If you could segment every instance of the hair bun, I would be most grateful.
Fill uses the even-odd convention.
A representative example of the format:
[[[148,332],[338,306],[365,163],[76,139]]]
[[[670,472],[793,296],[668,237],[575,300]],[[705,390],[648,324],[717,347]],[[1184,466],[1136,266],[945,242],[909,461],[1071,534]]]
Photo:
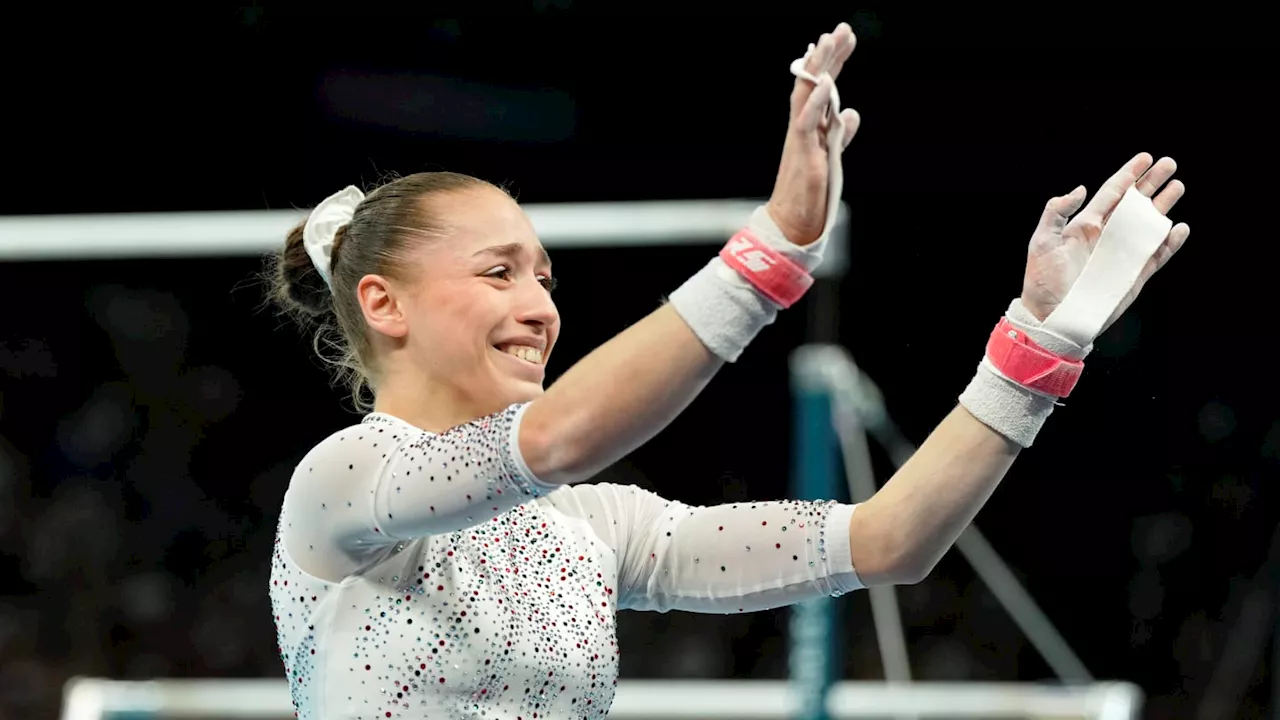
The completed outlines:
[[[275,264],[275,282],[277,301],[295,313],[307,318],[314,318],[333,312],[332,294],[324,279],[311,260],[303,241],[304,222],[292,229],[288,235],[285,245]]]

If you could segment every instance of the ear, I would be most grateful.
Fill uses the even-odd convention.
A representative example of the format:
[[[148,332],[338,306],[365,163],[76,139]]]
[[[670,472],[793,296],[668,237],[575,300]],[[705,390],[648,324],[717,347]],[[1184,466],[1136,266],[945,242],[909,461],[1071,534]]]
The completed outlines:
[[[371,329],[389,337],[398,338],[405,336],[408,331],[407,317],[408,309],[405,304],[408,298],[404,288],[397,287],[390,279],[383,276],[370,274],[363,277],[357,285],[356,292],[366,322]]]

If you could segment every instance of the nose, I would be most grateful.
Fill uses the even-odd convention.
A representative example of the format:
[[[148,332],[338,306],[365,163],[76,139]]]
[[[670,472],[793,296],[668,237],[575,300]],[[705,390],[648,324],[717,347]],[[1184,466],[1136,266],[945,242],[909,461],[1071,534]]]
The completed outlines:
[[[538,281],[523,282],[523,286],[517,303],[516,312],[516,320],[522,324],[547,328],[554,326],[559,320],[558,311],[548,291]]]

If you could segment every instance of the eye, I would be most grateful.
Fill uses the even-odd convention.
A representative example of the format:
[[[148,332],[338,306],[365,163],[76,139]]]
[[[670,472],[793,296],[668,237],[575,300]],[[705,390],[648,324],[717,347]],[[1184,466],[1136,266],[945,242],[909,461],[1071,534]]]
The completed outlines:
[[[557,279],[551,276],[545,275],[541,275],[537,277],[539,282],[547,292],[552,292],[557,287],[558,283]]]
[[[490,269],[484,273],[484,277],[492,277],[505,280],[509,280],[512,272],[510,268],[506,266],[501,265]]]

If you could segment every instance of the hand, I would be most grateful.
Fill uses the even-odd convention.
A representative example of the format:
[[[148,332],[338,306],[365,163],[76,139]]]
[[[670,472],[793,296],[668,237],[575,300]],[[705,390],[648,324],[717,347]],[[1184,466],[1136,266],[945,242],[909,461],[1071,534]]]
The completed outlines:
[[[1025,308],[1042,321],[1060,304],[1081,273],[1102,232],[1104,224],[1131,186],[1135,185],[1144,196],[1151,197],[1157,210],[1166,215],[1186,191],[1184,184],[1176,180],[1168,182],[1176,170],[1176,163],[1166,156],[1153,164],[1150,154],[1140,153],[1109,179],[1080,214],[1072,218],[1085,200],[1088,191],[1081,185],[1069,194],[1049,200],[1030,243],[1021,299]],[[1147,280],[1182,246],[1190,232],[1186,222],[1173,225],[1164,241],[1144,267],[1136,283],[1107,321],[1104,330],[1116,321],[1136,298]]]
[[[833,33],[824,33],[805,63],[805,70],[822,81],[816,87],[809,81],[797,78],[791,93],[789,123],[775,186],[767,207],[771,217],[790,241],[798,245],[806,245],[818,240],[824,229],[827,211],[828,154],[826,136],[829,123],[828,105],[834,82],[855,47],[856,39],[849,24],[841,23]],[[845,108],[840,115],[846,128],[845,146],[857,131],[860,119],[856,111]]]

